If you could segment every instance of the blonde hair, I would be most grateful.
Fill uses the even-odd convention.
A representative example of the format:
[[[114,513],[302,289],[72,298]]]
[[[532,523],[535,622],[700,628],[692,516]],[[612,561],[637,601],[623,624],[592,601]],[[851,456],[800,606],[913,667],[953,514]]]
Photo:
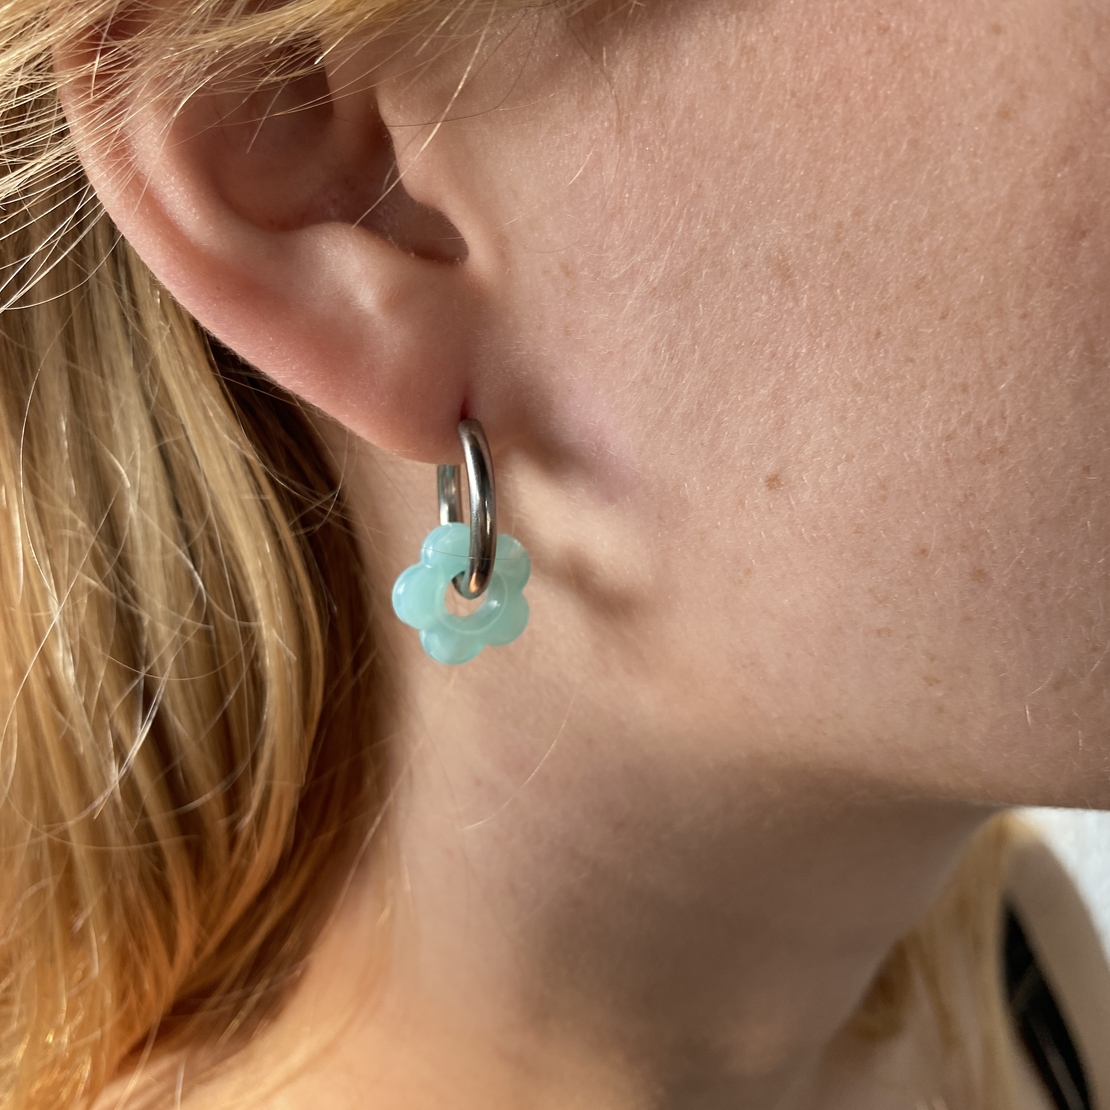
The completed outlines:
[[[954,872],[924,918],[891,949],[849,1025],[853,1034],[867,1041],[881,1041],[902,1033],[916,994],[927,1004],[943,1054],[951,1061],[960,1099],[978,1110],[1011,1110],[1016,1093],[1014,1068],[1019,1049],[1003,992],[1002,936],[1005,902],[1004,884],[1011,852],[1034,832],[1014,813],[1004,812],[984,823],[966,848]]]
[[[143,1048],[247,1031],[287,992],[356,849],[382,808],[388,766],[381,734],[386,684],[379,680],[357,552],[327,460],[301,405],[214,345],[161,287],[102,212],[81,170],[60,109],[51,59],[55,47],[125,14],[117,0],[14,0],[0,8],[0,269],[0,522],[0,713],[0,1108],[47,1108],[88,1102]],[[169,20],[156,20],[126,48],[172,60],[182,95],[261,42],[270,57],[303,57],[306,44],[340,41],[353,28],[393,31],[400,20],[441,17],[438,0],[292,0],[276,7],[235,0],[186,0]],[[893,954],[857,1017],[866,1036],[890,1035],[912,979],[934,984],[942,1018],[944,992],[935,955],[958,924],[944,906]],[[971,920],[998,923],[998,892],[979,884]],[[972,854],[1000,874],[990,846]]]
[[[0,265],[4,277],[0,326],[0,498],[3,544],[0,566],[0,785],[0,1107],[69,1107],[95,1096],[129,1055],[152,1043],[248,1028],[296,973],[336,884],[382,800],[385,747],[372,741],[383,710],[358,555],[326,457],[298,403],[217,348],[156,281],[102,212],[82,175],[61,115],[50,61],[58,36],[103,19],[110,5],[29,1],[0,9]],[[200,34],[206,4],[196,4],[190,31]]]

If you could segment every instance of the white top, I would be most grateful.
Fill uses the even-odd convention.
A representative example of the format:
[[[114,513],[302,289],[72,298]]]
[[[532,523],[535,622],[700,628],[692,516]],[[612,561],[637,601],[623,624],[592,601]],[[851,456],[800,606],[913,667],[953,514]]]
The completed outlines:
[[[1022,843],[1013,852],[1007,874],[1006,891],[1034,949],[1040,968],[1073,1038],[1084,1065],[1092,1106],[1097,1110],[1110,1110],[1110,963],[1107,958],[1110,942],[1110,814],[1051,810],[1024,811],[1024,815],[1045,840]]]
[[[1110,811],[1029,808],[1020,811],[1023,818],[1028,820],[1045,839],[1080,891],[1101,936],[1104,949],[1110,955]]]

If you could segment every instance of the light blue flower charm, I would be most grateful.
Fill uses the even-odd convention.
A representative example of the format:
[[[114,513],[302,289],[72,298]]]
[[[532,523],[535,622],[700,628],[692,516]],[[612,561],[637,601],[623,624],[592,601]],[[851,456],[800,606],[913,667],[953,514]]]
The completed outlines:
[[[512,536],[499,534],[493,573],[482,603],[477,610],[465,617],[449,613],[446,608],[445,594],[453,578],[467,569],[471,530],[463,523],[449,523],[438,527],[428,534],[421,549],[420,562],[402,572],[394,585],[392,603],[397,616],[405,623],[420,630],[421,643],[429,656],[445,664],[461,664],[475,657],[486,646],[508,645],[523,632],[529,618],[529,606],[521,592],[530,575],[530,559],[522,545]]]

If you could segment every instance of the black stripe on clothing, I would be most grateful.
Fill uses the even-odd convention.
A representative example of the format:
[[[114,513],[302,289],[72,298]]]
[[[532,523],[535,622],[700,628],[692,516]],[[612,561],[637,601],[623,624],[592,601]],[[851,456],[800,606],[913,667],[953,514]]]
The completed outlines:
[[[1034,1068],[1057,1110],[1092,1110],[1088,1084],[1080,1057],[1064,1018],[1037,961],[1036,955],[1013,908],[1007,905],[1005,914],[1003,961],[1006,995],[1010,1012],[1020,1039]]]

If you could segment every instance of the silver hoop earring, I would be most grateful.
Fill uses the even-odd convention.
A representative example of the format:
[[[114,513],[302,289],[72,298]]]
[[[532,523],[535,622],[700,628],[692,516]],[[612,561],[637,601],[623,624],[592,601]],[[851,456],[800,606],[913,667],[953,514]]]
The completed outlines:
[[[418,629],[425,652],[440,663],[459,664],[474,658],[484,647],[510,644],[524,631],[530,611],[522,592],[530,574],[530,560],[523,546],[512,536],[497,534],[494,472],[488,444],[480,422],[466,418],[458,427],[466,467],[470,509],[470,525],[463,524],[459,466],[443,464],[436,469],[440,524],[424,539],[419,562],[403,571],[394,585],[392,600],[395,613],[405,623]],[[445,594],[450,587],[470,601],[485,596],[476,611],[464,616],[447,612]]]
[[[467,571],[451,579],[457,591],[464,599],[475,600],[486,591],[493,573],[497,535],[496,518],[496,499],[492,463],[487,440],[481,425],[476,419],[466,419],[459,424],[458,433],[464,454],[470,502],[470,541]],[[462,495],[460,485],[460,468],[456,465],[441,465],[436,468],[440,525],[462,521]]]

